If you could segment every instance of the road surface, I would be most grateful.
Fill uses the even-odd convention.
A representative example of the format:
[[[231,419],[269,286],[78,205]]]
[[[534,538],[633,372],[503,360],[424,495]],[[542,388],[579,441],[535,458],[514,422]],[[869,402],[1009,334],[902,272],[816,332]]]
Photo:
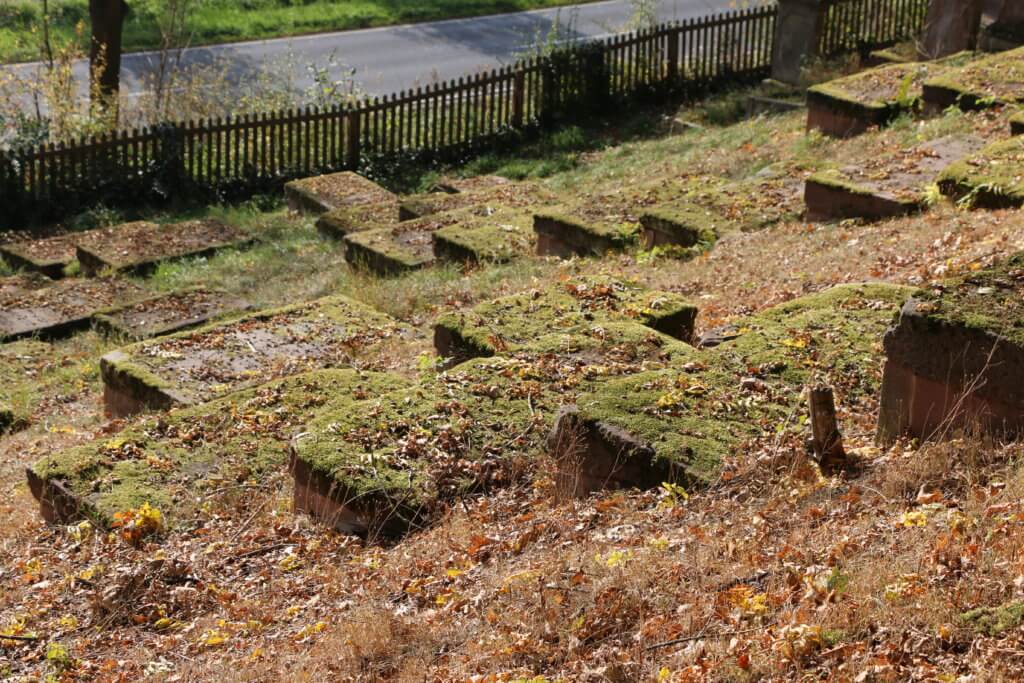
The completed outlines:
[[[190,48],[181,55],[183,66],[223,64],[235,84],[257,74],[262,66],[270,66],[280,73],[290,73],[294,89],[303,91],[314,82],[308,65],[328,68],[332,80],[344,79],[346,69],[355,69],[351,79],[362,93],[382,95],[490,69],[510,63],[558,26],[560,39],[591,38],[624,30],[634,10],[627,0],[612,0],[555,9],[360,30]],[[158,63],[155,52],[125,54],[122,63],[122,91],[130,96],[138,96]],[[660,0],[657,12],[660,22],[702,16],[728,9],[730,0]],[[3,67],[27,79],[39,69],[37,62]],[[87,63],[75,64],[76,77],[85,88]]]

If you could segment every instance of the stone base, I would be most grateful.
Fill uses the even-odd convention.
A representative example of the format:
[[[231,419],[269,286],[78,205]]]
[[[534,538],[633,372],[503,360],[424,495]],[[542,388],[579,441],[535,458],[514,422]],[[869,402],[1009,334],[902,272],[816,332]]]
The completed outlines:
[[[294,513],[305,513],[342,533],[355,534],[365,537],[398,537],[408,532],[413,526],[412,517],[407,510],[360,505],[352,499],[350,494],[331,479],[315,471],[306,463],[295,455],[294,449],[290,457],[289,469],[294,481],[293,503]]]
[[[983,110],[991,108],[996,105],[987,98],[983,99],[976,95],[962,92],[936,84],[924,83],[922,96],[924,113],[930,116],[938,115],[950,107],[957,107],[966,112]]]
[[[122,368],[119,364],[129,358],[120,351],[112,351],[100,359],[100,371],[104,386],[104,408],[107,415],[113,418],[120,418],[151,410],[167,410],[173,407],[188,403],[168,389],[146,383],[143,379]]]
[[[425,245],[413,245],[413,249],[409,250],[409,244],[403,244],[405,235],[394,235],[392,229],[386,228],[381,230],[364,231],[347,236],[344,241],[345,247],[345,257],[350,266],[366,270],[380,277],[390,277],[399,275],[431,265],[434,260],[430,233],[423,233],[412,236],[419,241],[425,241]],[[407,250],[408,254],[400,254],[399,250]]]
[[[835,102],[821,93],[812,90],[808,92],[807,105],[808,112],[807,130],[818,130],[828,136],[839,138],[855,137],[875,127],[885,126],[898,113],[898,109],[854,108],[851,103],[838,107]]]
[[[887,443],[898,437],[907,435],[925,439],[940,438],[949,431],[964,429],[1003,436],[1013,436],[1024,433],[1024,405],[1012,405],[965,390],[959,385],[934,380],[890,359],[886,363],[884,369],[877,437],[880,442]]]
[[[537,254],[544,256],[556,256],[562,258],[568,258],[574,256],[586,256],[601,255],[608,251],[621,251],[623,243],[583,224],[564,219],[557,216],[537,214],[534,218],[533,228],[537,235]]]
[[[5,245],[0,245],[0,256],[11,268],[37,272],[51,279],[59,279],[64,277],[64,270],[70,261],[66,262],[62,261],[39,262],[20,254],[14,249]]]
[[[674,481],[676,474],[671,466],[656,458],[652,448],[616,426],[582,419],[574,406],[564,406],[558,414],[548,439],[548,450],[555,455],[557,464],[556,481],[560,492],[573,496],[584,496],[599,490],[630,488],[653,488],[666,481]]]
[[[909,214],[921,209],[918,202],[898,199],[856,191],[841,185],[822,182],[812,177],[805,182],[805,199],[808,220],[829,220],[851,218],[860,218],[868,220],[876,220]]]
[[[65,524],[82,518],[88,511],[88,507],[83,503],[58,481],[41,479],[31,468],[26,468],[26,474],[27,482],[31,492],[39,504],[40,514],[47,523],[54,524]]]

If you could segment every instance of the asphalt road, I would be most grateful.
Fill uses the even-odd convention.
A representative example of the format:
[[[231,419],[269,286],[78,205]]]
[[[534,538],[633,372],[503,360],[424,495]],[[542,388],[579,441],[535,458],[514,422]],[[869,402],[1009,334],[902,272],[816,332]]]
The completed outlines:
[[[328,68],[332,79],[343,79],[346,69],[354,69],[353,83],[366,94],[387,94],[508,64],[558,26],[560,39],[591,38],[624,30],[634,9],[627,0],[613,0],[564,8],[323,34],[191,48],[182,53],[182,66],[223,64],[235,84],[254,75],[266,64],[280,72],[290,72],[294,89],[303,90],[313,83],[308,65]],[[680,20],[726,10],[730,0],[660,0],[657,12],[660,21]],[[147,77],[157,66],[155,53],[125,54],[122,64],[122,90],[131,96],[144,90]],[[15,70],[22,78],[30,77],[40,66],[32,63],[0,68]],[[75,64],[75,73],[80,83],[86,83],[87,63]]]

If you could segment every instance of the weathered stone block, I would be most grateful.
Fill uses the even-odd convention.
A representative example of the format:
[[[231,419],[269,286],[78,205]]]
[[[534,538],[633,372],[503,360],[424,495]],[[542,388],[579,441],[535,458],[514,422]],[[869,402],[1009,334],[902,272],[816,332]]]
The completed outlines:
[[[107,333],[137,340],[164,335],[200,325],[219,317],[250,310],[251,304],[239,298],[217,291],[196,288],[148,298],[126,306],[121,306],[99,312],[92,317],[96,326]]]
[[[91,231],[75,240],[77,256],[84,274],[91,276],[104,272],[129,272],[144,274],[151,272],[162,262],[188,257],[206,256],[226,247],[239,247],[252,243],[252,237],[243,231],[216,220],[206,219],[165,225],[158,225],[144,222],[132,223]]]
[[[969,111],[1008,105],[1024,101],[1024,48],[1022,48],[972,61],[961,67],[945,70],[937,76],[929,79],[923,84],[923,97],[926,113],[937,113],[953,106]]]
[[[985,0],[978,43],[979,49],[991,52],[1013,49],[1024,44],[1024,5],[1017,0]]]
[[[683,297],[672,293],[649,290],[628,283],[607,279],[577,279],[545,289],[504,297],[478,305],[469,311],[443,315],[435,323],[435,348],[442,357],[463,358],[494,355],[526,350],[539,351],[546,349],[552,334],[581,335],[593,328],[599,328],[611,322],[633,321],[684,342],[691,342],[698,308]]]
[[[885,334],[884,345],[887,358],[881,396],[878,438],[884,443],[904,434],[929,439],[964,426],[1002,435],[1018,435],[1024,427],[1024,306],[1024,255],[1017,254],[999,265],[944,284],[939,291],[918,294],[905,303],[893,327]]]
[[[257,485],[280,472],[287,462],[290,439],[321,411],[349,411],[362,402],[394,391],[405,385],[402,379],[379,373],[334,369],[295,375],[232,394],[209,403],[142,419],[118,433],[42,458],[27,471],[28,482],[46,521],[64,523],[87,516],[110,524],[115,514],[148,503],[162,511],[166,524],[173,528],[192,523],[209,493],[239,481]]]
[[[352,172],[340,172],[292,181],[285,185],[285,195],[289,208],[293,211],[316,214],[321,214],[337,209],[347,209],[380,205],[386,207],[392,217],[390,220],[397,220],[398,212],[398,197],[369,179]]]
[[[1011,118],[1010,121],[1011,135],[1024,135],[1024,110]]]
[[[808,217],[813,220],[856,218],[876,220],[915,212],[924,209],[927,189],[942,171],[984,145],[982,139],[971,136],[942,138],[890,156],[876,159],[866,165],[816,173],[807,180],[805,188],[805,199]]]
[[[0,245],[0,257],[13,268],[38,272],[53,279],[58,279],[64,276],[65,268],[76,260],[75,240],[84,233],[72,233],[47,238],[14,242]]]
[[[533,227],[537,237],[537,254],[566,258],[576,256],[596,256],[612,251],[622,251],[637,240],[638,224],[622,221],[616,218],[606,219],[601,217],[579,216],[578,208],[572,209],[539,212],[534,215]]]
[[[113,306],[137,301],[145,296],[144,291],[133,283],[118,279],[65,279],[54,282],[38,276],[14,276],[0,280],[0,342],[27,336],[53,338],[67,335],[89,326],[93,313]]]
[[[813,375],[826,375],[836,387],[842,387],[841,400],[848,404],[867,403],[879,384],[874,348],[893,312],[910,290],[886,285],[856,285],[839,287],[795,300],[739,322],[743,331],[730,340],[698,354],[694,363],[609,380],[578,396],[574,405],[562,410],[549,437],[548,446],[558,462],[557,476],[562,489],[580,496],[601,488],[654,487],[665,481],[700,487],[715,479],[722,458],[784,420],[803,404],[803,387]]]
[[[238,319],[135,344],[110,353],[101,359],[100,368],[104,384],[104,402],[109,414],[119,416],[152,409],[163,410],[174,406],[198,404],[243,389],[282,377],[322,368],[345,367],[355,362],[372,363],[372,352],[403,330],[391,318],[346,297],[335,296],[293,306],[256,312]]]
[[[827,3],[820,0],[782,0],[778,3],[779,8],[773,45],[772,66],[772,78],[787,83],[798,83],[801,78],[802,70],[808,61],[818,56],[818,51],[821,40]]]

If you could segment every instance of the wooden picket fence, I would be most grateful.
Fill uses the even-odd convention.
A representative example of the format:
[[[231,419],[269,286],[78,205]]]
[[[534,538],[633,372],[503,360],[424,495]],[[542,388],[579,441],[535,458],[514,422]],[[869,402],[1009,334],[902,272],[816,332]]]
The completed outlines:
[[[541,129],[623,105],[637,97],[672,93],[689,97],[721,85],[764,78],[770,71],[778,9],[768,6],[683,21],[564,48],[493,71],[362,101],[355,105],[299,109],[156,126],[0,153],[0,224],[44,217],[101,201],[109,205],[204,195],[240,197],[277,188],[287,179],[325,172],[359,169],[376,160],[457,158],[515,137],[523,131]],[[856,36],[877,35],[881,44],[914,34],[920,27],[916,7],[922,0],[838,0],[828,19],[854,27]],[[829,51],[851,49],[850,31],[838,31],[826,40]]]
[[[856,51],[865,52],[893,44],[909,38],[918,36],[924,24],[930,0],[831,0],[826,11],[819,53],[827,57]]]

